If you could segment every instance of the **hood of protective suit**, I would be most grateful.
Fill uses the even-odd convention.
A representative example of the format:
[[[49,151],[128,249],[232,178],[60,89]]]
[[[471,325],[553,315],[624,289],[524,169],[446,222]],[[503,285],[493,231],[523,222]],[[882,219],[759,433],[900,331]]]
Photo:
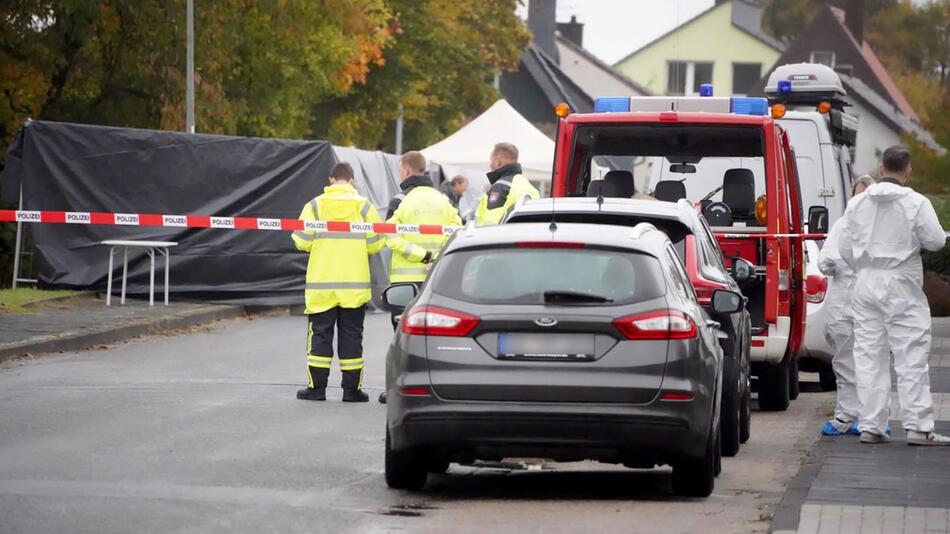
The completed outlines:
[[[870,186],[865,192],[869,199],[874,202],[881,202],[897,200],[913,192],[912,189],[894,183],[886,182],[880,182]]]

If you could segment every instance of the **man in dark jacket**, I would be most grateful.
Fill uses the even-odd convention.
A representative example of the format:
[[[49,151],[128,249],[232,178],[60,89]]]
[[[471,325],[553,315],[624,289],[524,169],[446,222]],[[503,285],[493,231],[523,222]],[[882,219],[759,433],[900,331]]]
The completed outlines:
[[[439,188],[440,192],[446,196],[454,207],[458,210],[460,200],[468,188],[469,182],[465,176],[461,175],[458,175],[453,178],[442,183]]]

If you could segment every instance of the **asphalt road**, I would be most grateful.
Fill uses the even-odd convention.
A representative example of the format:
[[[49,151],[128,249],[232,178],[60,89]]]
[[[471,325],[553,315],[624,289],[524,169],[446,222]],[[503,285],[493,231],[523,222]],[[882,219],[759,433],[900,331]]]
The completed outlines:
[[[298,402],[293,394],[305,381],[305,318],[284,316],[234,320],[179,335],[151,337],[96,350],[0,365],[0,533],[27,532],[231,532],[575,532],[579,530],[641,532],[765,532],[773,510],[830,407],[831,394],[804,393],[785,414],[754,413],[752,438],[735,459],[726,459],[713,496],[702,501],[674,498],[666,471],[637,471],[591,463],[551,464],[532,462],[474,468],[453,466],[448,475],[430,478],[429,488],[417,493],[388,490],[383,479],[384,407],[375,402],[383,383],[383,356],[391,334],[388,316],[374,315],[368,317],[366,388],[375,401],[362,405],[342,404],[336,387],[327,403]],[[336,368],[331,383],[339,384]]]

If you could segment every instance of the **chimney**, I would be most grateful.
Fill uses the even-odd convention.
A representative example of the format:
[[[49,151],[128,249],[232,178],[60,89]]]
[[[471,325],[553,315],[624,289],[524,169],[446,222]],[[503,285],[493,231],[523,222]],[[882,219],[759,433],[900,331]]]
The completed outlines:
[[[859,44],[863,44],[863,35],[865,16],[865,0],[845,0],[845,23],[847,27]]]
[[[577,22],[576,16],[572,16],[570,22],[564,23],[557,23],[558,32],[566,39],[580,47],[582,47],[584,24]]]
[[[555,32],[557,28],[556,21],[556,0],[530,0],[528,14],[528,26],[533,35],[535,44],[559,64],[559,56],[556,45],[555,36]]]

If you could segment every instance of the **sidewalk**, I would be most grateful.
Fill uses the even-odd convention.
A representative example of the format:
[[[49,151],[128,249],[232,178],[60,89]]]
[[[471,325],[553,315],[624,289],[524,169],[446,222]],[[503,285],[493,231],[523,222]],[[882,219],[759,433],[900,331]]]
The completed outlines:
[[[147,301],[130,300],[124,305],[118,305],[117,298],[111,307],[106,307],[104,301],[92,295],[84,295],[77,298],[54,302],[42,303],[30,308],[24,313],[0,313],[0,362],[26,354],[35,354],[85,349],[93,346],[113,343],[138,336],[176,329],[187,328],[211,322],[245,315],[249,312],[242,306],[204,304],[200,303],[172,303],[168,306],[158,305],[149,308]]]
[[[831,438],[823,437],[810,453],[798,475],[788,489],[772,523],[772,532],[796,532],[800,534],[897,533],[950,533],[950,448],[910,447],[905,444],[905,434],[899,422],[892,419],[890,423],[893,430],[892,442],[882,445],[861,445],[855,436]],[[934,340],[930,361],[930,372],[937,432],[950,435],[950,318],[934,318],[933,329]],[[896,390],[892,395],[891,417],[897,414]]]

